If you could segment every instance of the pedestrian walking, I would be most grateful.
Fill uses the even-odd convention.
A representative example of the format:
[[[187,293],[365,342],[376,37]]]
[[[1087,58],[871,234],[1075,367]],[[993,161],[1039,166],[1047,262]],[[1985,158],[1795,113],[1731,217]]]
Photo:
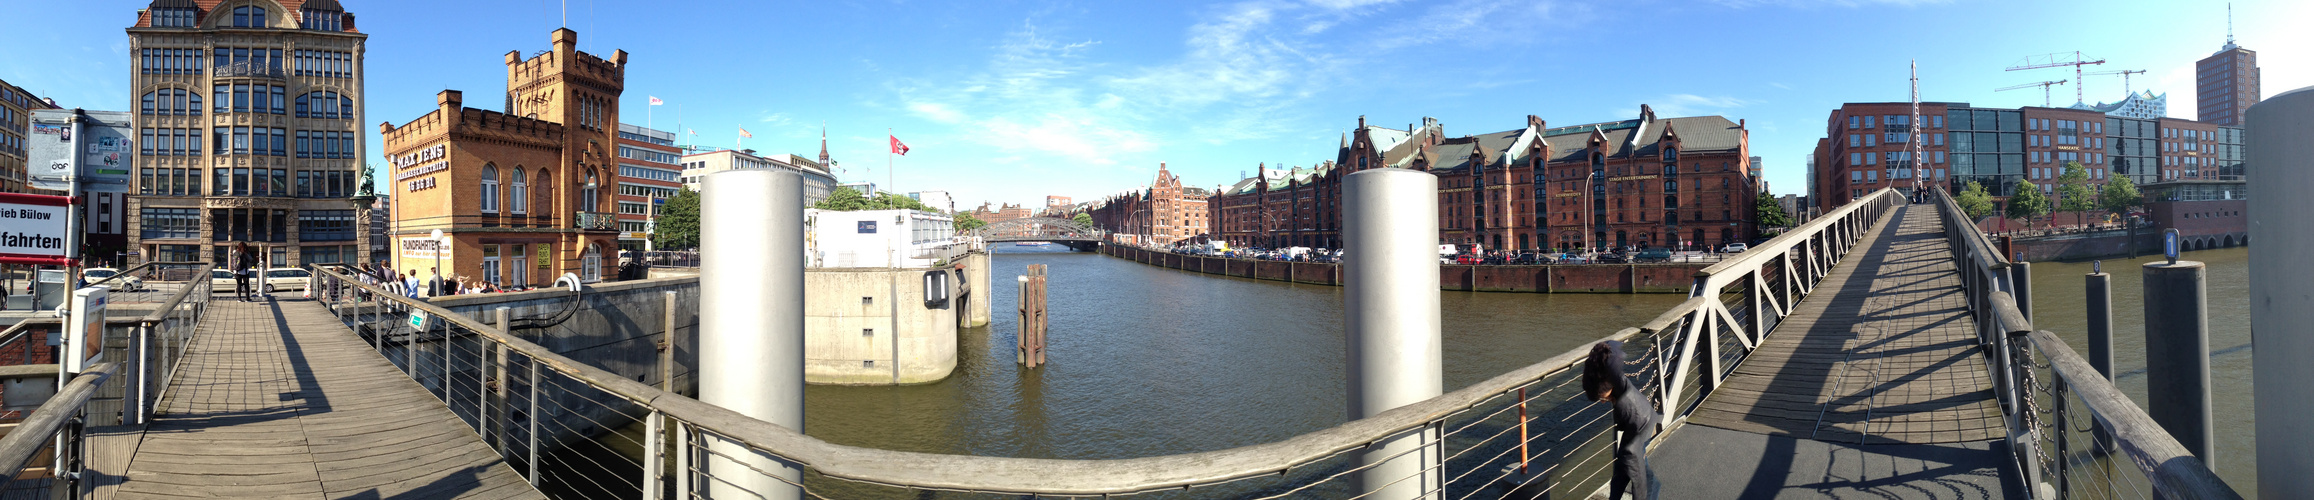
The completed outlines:
[[[1620,341],[1606,341],[1595,344],[1585,363],[1583,374],[1583,388],[1593,401],[1612,402],[1614,425],[1621,437],[1615,450],[1609,493],[1609,499],[1656,500],[1658,488],[1646,455],[1648,445],[1656,434],[1660,419],[1652,404],[1624,372],[1625,358]]]

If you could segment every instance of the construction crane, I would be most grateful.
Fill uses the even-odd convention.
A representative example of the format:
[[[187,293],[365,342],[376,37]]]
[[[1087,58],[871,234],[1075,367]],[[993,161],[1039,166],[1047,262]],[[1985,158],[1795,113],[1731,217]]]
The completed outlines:
[[[2038,56],[2031,56],[2026,58],[2017,65],[2006,68],[2007,71],[2015,71],[2070,66],[2076,70],[2076,77],[2071,81],[2080,82],[2084,76],[2082,66],[2089,65],[2099,65],[2105,63],[2104,59],[2088,60],[2078,50],[2069,54],[2065,53],[2056,53]],[[2081,102],[2085,96],[2082,86],[2076,83],[2077,97],[2077,103]]]
[[[2068,80],[2059,80],[2057,81],[2048,81],[2016,85],[1995,89],[1995,91],[2004,91],[2021,89],[2034,87],[2038,86],[2044,89],[2044,107],[2049,107],[2050,103],[2050,96],[2048,87],[2058,85],[2066,84]]]
[[[2146,70],[2118,70],[2116,71],[2107,71],[2086,73],[2086,75],[2119,75],[2124,79],[2125,89],[2125,95],[2133,92],[2129,84],[2130,75],[2137,74],[2143,74],[2147,72]]]

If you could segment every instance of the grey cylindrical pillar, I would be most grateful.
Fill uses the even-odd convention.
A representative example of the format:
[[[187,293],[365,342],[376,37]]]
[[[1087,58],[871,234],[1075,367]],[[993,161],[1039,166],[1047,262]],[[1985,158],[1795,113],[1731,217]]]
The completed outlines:
[[[700,308],[698,393],[702,401],[802,433],[804,429],[804,268],[803,181],[799,173],[773,170],[734,170],[712,174],[702,183]],[[715,498],[759,495],[771,499],[794,499],[802,492],[788,483],[801,484],[801,468],[746,449],[741,443],[711,437],[708,472],[718,478],[712,485]],[[756,472],[749,467],[783,477],[785,481]]]
[[[2314,262],[2295,252],[2314,247],[2314,197],[2304,196],[2304,186],[2314,185],[2314,142],[2305,139],[2314,136],[2314,91],[2302,89],[2267,98],[2246,111],[2246,163],[2253,166],[2259,182],[2248,183],[2248,216],[2250,239],[2267,250],[2249,252],[2250,318],[2262,334],[2254,335],[2253,358],[2257,446],[2258,496],[2262,498],[2314,498],[2314,445],[2314,383],[2314,362],[2314,335],[2309,335],[2308,325],[2314,325],[2314,296],[2305,293],[2309,276],[2314,276]]]
[[[2102,272],[2086,274],[2084,292],[2086,301],[2088,361],[2109,383],[2113,378],[2112,315],[2111,306],[2110,275]]]
[[[2030,322],[2035,319],[2032,303],[2030,263],[2020,259],[2012,263],[2008,270],[2012,277],[2012,286],[2011,295],[2020,313]]]
[[[2215,470],[2214,440],[2211,409],[2205,266],[2196,261],[2160,262],[2145,263],[2143,286],[2148,388],[2148,413],[2184,447]]]
[[[1374,169],[1351,174],[1346,178],[1343,231],[1345,254],[1343,263],[1349,419],[1358,420],[1440,395],[1442,390],[1442,361],[1440,277],[1437,255],[1436,176],[1405,169]],[[1438,485],[1437,429],[1425,428],[1371,445],[1361,456],[1361,464],[1383,463],[1358,473],[1360,492],[1374,492],[1369,498],[1429,498]]]

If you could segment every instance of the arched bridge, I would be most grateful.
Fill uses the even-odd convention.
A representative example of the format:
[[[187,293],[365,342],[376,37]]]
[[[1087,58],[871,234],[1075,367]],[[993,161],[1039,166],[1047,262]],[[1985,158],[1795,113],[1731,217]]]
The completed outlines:
[[[1011,242],[1048,242],[1062,244],[1079,251],[1089,251],[1095,249],[1105,237],[1104,232],[1092,226],[1078,224],[1075,220],[1047,217],[1029,217],[991,223],[976,230],[974,234],[986,243]]]

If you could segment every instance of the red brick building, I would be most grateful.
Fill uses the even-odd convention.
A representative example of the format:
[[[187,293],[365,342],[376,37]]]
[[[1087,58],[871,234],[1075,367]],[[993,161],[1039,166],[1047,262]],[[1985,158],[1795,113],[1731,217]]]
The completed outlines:
[[[1088,211],[1097,227],[1112,232],[1116,242],[1141,245],[1168,245],[1191,238],[1209,235],[1211,228],[1208,207],[1210,192],[1204,189],[1184,186],[1177,175],[1171,173],[1162,162],[1151,187],[1109,197]]]
[[[1747,129],[1720,116],[1660,118],[1644,105],[1637,119],[1552,128],[1530,114],[1523,128],[1450,138],[1435,119],[1400,130],[1361,123],[1344,141],[1337,158],[1306,169],[1297,167],[1274,173],[1263,166],[1261,175],[1237,182],[1215,197],[1217,236],[1236,244],[1268,247],[1305,246],[1339,248],[1341,175],[1372,168],[1409,168],[1439,175],[1440,243],[1494,250],[1527,250],[1638,247],[1699,248],[1749,240],[1756,235],[1753,209],[1759,182],[1750,173]]]

